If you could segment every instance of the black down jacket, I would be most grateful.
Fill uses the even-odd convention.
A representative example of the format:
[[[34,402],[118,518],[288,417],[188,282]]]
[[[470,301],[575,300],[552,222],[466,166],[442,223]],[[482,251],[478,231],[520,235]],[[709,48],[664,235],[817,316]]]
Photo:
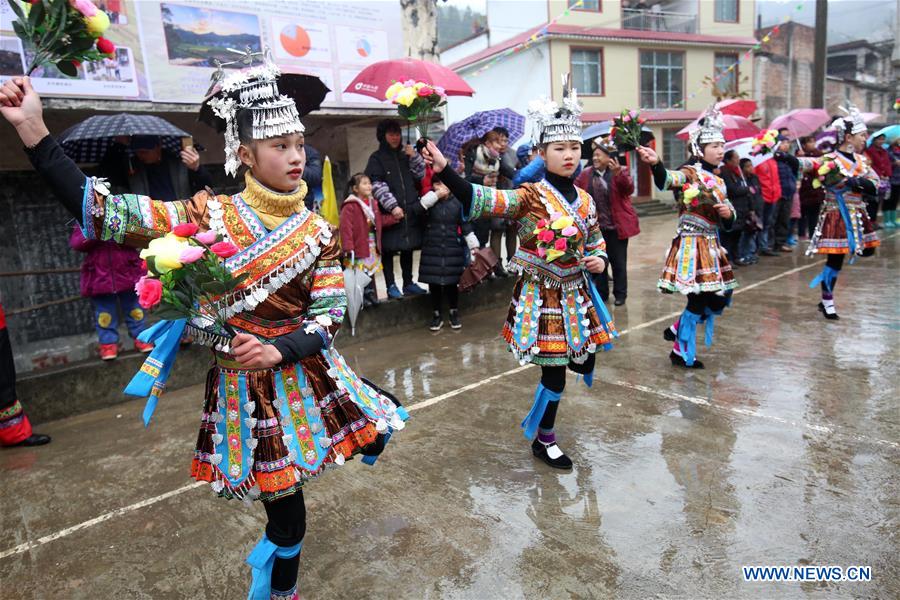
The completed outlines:
[[[378,150],[371,154],[365,172],[372,181],[380,181],[386,183],[406,216],[398,224],[382,229],[382,252],[390,252],[418,249],[422,243],[422,222],[420,214],[410,214],[415,212],[414,207],[419,204],[419,194],[409,159],[402,150],[393,150],[379,135],[381,144]]]
[[[418,202],[416,212],[424,217],[424,234],[419,267],[418,282],[441,285],[456,285],[466,265],[466,246],[463,236],[472,231],[471,224],[463,221],[461,201],[450,195],[425,211]]]

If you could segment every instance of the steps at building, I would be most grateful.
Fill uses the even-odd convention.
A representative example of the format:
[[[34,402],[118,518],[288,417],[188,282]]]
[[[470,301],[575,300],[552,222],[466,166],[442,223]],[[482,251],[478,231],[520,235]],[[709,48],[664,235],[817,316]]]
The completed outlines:
[[[660,200],[648,200],[650,201],[634,202],[633,205],[636,212],[639,217],[645,217],[661,215],[674,215],[676,214],[675,210],[671,204]]]

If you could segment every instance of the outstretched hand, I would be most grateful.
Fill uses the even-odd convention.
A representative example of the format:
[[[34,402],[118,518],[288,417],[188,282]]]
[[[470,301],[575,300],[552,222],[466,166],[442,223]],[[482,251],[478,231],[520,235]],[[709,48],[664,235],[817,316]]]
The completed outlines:
[[[432,166],[434,172],[439,173],[447,166],[448,162],[442,153],[433,141],[427,140],[426,146],[421,150],[421,154],[426,163],[427,164]]]
[[[43,121],[41,98],[32,86],[30,78],[26,76],[9,78],[0,88],[0,113],[8,122],[14,126],[23,142],[27,146],[33,146],[49,133]]]
[[[648,164],[653,165],[657,164],[660,160],[658,155],[653,149],[643,146],[636,147],[636,151],[642,161]]]

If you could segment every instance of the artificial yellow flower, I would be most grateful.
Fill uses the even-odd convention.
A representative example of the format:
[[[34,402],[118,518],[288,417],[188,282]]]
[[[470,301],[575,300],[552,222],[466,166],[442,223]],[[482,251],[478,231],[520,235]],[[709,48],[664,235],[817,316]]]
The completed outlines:
[[[99,37],[110,27],[110,22],[106,13],[99,9],[92,17],[86,18],[84,20],[88,31],[94,38]]]
[[[385,98],[391,100],[395,94],[400,92],[403,88],[403,84],[399,82],[395,82],[389,87],[385,93]]]
[[[395,101],[399,104],[407,107],[411,106],[417,97],[416,91],[412,88],[403,88],[397,95]]]
[[[818,175],[823,175],[827,174],[830,170],[828,166],[826,165],[822,165],[818,170]]]
[[[555,260],[564,254],[565,254],[565,251],[562,251],[551,248],[546,250],[546,258],[547,262],[551,262]]]
[[[683,191],[683,196],[685,200],[690,200],[698,196],[700,192],[698,188],[693,186]]]
[[[572,217],[568,216],[564,216],[557,219],[551,223],[551,228],[557,230],[561,230],[573,225],[574,221]]]
[[[822,187],[822,184],[820,180],[816,179],[812,181],[812,187],[815,189]]]
[[[425,83],[421,82],[416,82],[413,87],[416,91],[417,91],[426,85]]]
[[[140,256],[142,259],[153,258],[154,260],[156,271],[162,274],[174,269],[178,269],[182,267],[180,260],[181,252],[189,247],[188,243],[172,233],[168,233],[163,237],[152,240],[147,248],[141,251]]]

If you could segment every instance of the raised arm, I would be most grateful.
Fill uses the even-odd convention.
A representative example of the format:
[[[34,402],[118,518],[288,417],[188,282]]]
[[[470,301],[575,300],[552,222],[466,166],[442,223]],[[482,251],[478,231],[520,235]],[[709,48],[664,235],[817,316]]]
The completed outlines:
[[[463,204],[463,217],[469,221],[479,218],[490,216],[517,219],[526,208],[524,200],[525,189],[509,190],[500,190],[467,182],[454,170],[450,168],[446,159],[434,143],[430,142],[422,151],[425,162],[431,164],[436,173],[441,173],[441,178],[456,198]]]

